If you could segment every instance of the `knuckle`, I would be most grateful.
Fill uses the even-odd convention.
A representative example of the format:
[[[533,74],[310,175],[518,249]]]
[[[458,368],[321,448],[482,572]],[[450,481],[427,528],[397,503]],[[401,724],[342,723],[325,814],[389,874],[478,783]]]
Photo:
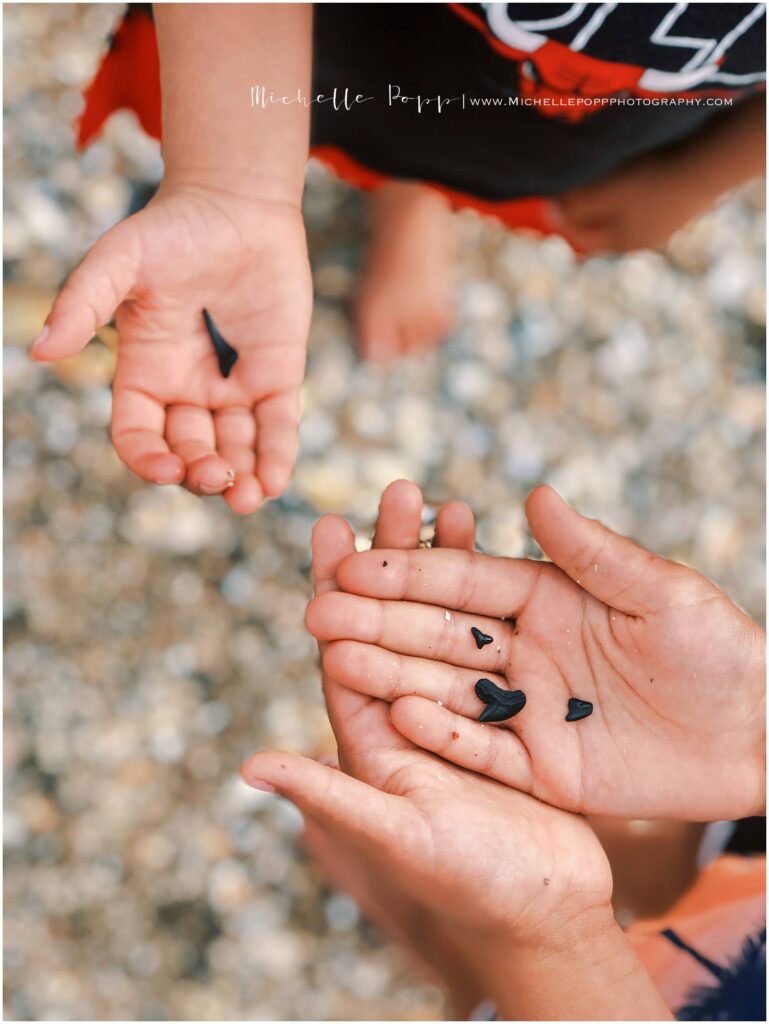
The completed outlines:
[[[479,758],[479,769],[484,774],[492,776],[494,775],[499,753],[498,744],[498,737],[493,727],[488,727],[489,731],[486,737],[485,746]]]
[[[465,707],[467,707],[467,690],[469,683],[459,668],[455,668],[452,677],[449,688],[448,696],[452,709],[459,712]]]
[[[405,660],[402,656],[394,653],[390,655],[391,661],[389,673],[389,686],[393,699],[409,696],[416,696],[420,694],[412,674],[407,671]]]
[[[476,562],[473,552],[463,551],[459,553],[461,570],[455,575],[455,589],[452,602],[459,610],[465,610],[472,601],[474,590],[476,571]]]
[[[359,656],[355,644],[351,642],[342,640],[330,641],[324,654],[324,665],[331,674],[344,677],[354,674],[359,666]]]

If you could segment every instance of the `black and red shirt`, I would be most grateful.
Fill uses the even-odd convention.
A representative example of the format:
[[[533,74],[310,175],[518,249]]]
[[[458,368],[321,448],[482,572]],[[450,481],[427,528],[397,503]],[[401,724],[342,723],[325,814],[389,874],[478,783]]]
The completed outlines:
[[[537,223],[537,201],[606,176],[622,164],[701,131],[712,118],[728,116],[731,105],[764,88],[766,69],[766,6],[760,3],[315,4],[313,94],[361,96],[365,101],[342,106],[326,102],[312,104],[312,151],[350,181],[371,188],[392,178],[426,181],[440,188],[456,201],[498,214],[509,223]],[[86,94],[86,108],[80,123],[80,143],[87,143],[113,109],[132,106],[146,131],[160,137],[160,99],[157,50],[149,5],[131,5],[94,82]]]

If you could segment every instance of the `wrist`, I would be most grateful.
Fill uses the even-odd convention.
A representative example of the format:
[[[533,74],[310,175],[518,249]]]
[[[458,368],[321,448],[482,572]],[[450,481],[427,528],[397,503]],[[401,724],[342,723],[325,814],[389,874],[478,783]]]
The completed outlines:
[[[515,935],[495,936],[492,945],[476,943],[474,955],[478,974],[488,998],[497,1003],[499,1019],[527,1019],[672,1020],[669,1011],[615,920],[610,905],[581,911],[572,917],[552,916],[536,934],[524,940]]]
[[[265,110],[253,104],[253,86],[265,82],[277,96],[307,95],[311,82],[312,32],[312,4],[301,3],[280,5],[272,4],[158,4],[154,11],[160,59],[164,164],[167,180],[231,191],[244,198],[254,197],[298,205],[301,199],[309,144],[310,110],[305,104],[294,102],[270,104]]]
[[[301,210],[304,181],[304,175],[279,178],[269,174],[262,174],[257,171],[246,172],[228,171],[199,164],[167,167],[157,194],[161,195],[184,194],[249,202],[275,204]]]

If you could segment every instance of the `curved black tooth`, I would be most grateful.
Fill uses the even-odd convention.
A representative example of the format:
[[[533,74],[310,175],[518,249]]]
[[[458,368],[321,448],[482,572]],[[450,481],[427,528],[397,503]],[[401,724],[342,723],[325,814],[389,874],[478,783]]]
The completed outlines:
[[[220,371],[224,378],[228,378],[231,371],[238,359],[238,352],[224,338],[219,331],[207,310],[203,309],[203,316],[207,331],[214,347]]]
[[[498,697],[499,702],[509,707],[513,707],[517,710],[522,709],[526,702],[526,697],[522,690],[516,690],[512,691],[503,691],[503,694]]]
[[[483,711],[477,720],[480,722],[502,722],[516,716],[522,709],[525,704],[525,696],[522,701],[514,705],[498,703],[489,704]]]
[[[485,646],[493,642],[494,638],[491,636],[484,633],[476,627],[471,627],[471,632],[475,640],[478,649],[481,649]]]
[[[516,712],[508,707],[495,703],[487,706],[478,718],[479,723],[495,723],[504,721],[514,716]]]
[[[482,678],[475,683],[475,693],[480,700],[487,705],[479,717],[478,722],[501,722],[513,717],[522,710],[526,702],[526,697],[522,690],[511,691],[503,689],[488,679]]]
[[[570,698],[568,702],[568,712],[565,720],[568,722],[578,721],[591,715],[593,711],[593,705],[591,702],[582,700],[577,698]]]
[[[497,692],[500,688],[495,685],[490,679],[482,678],[475,683],[475,692],[479,699],[485,703],[488,704],[496,700]]]

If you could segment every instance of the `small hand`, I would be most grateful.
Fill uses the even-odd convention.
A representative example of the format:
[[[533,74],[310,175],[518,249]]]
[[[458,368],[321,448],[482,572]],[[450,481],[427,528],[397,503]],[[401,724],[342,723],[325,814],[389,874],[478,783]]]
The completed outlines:
[[[344,593],[320,595],[310,605],[306,619],[311,632],[325,643],[324,670],[350,689],[394,702],[390,720],[404,738],[453,762],[499,780],[567,810],[606,815],[712,820],[761,813],[764,803],[763,634],[719,589],[694,571],[655,556],[567,507],[550,488],[540,488],[528,499],[527,512],[532,533],[553,563],[495,558],[473,553],[433,550],[360,553],[341,562],[336,577]],[[476,721],[484,707],[474,691],[479,677],[526,694],[526,705],[516,716],[496,727]],[[593,713],[580,721],[566,721],[569,697],[593,703]],[[470,630],[474,626],[495,640],[479,650]]]
[[[112,437],[121,459],[143,479],[157,483],[182,483],[196,494],[223,494],[234,512],[252,513],[267,496],[278,496],[288,484],[295,457],[299,412],[299,390],[303,379],[312,295],[301,212],[290,204],[241,198],[220,191],[189,188],[161,191],[145,209],[114,227],[98,241],[63,287],[33,351],[34,358],[45,362],[74,355],[115,312],[120,343],[113,389]],[[222,376],[201,313],[208,308],[220,333],[240,354],[228,379]]]

